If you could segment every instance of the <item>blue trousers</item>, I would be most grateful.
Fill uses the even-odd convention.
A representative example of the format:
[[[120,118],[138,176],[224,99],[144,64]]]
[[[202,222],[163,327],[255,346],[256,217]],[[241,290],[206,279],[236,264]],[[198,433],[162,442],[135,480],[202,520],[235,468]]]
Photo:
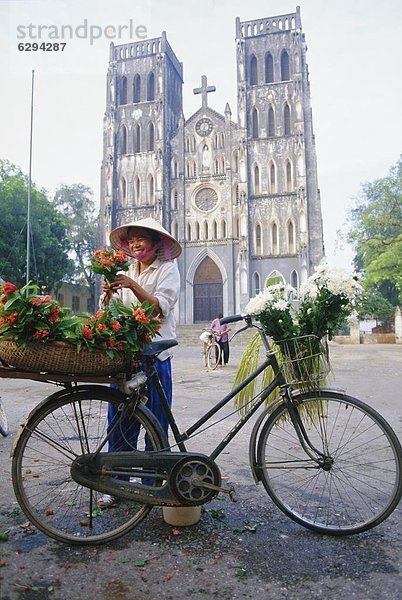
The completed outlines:
[[[124,420],[112,434],[109,440],[109,452],[125,451],[129,451],[137,447],[137,442],[140,430],[140,426],[137,420],[132,418],[127,413]],[[148,401],[146,405],[158,419],[163,429],[167,434],[169,425],[159,394],[152,380],[147,381],[147,393]],[[171,359],[169,358],[163,361],[156,360],[154,366],[157,372],[166,396],[170,407],[172,404],[172,382]],[[108,422],[110,427],[118,416],[118,408],[113,404],[109,404],[108,411]],[[146,436],[146,450],[152,450],[152,446]]]

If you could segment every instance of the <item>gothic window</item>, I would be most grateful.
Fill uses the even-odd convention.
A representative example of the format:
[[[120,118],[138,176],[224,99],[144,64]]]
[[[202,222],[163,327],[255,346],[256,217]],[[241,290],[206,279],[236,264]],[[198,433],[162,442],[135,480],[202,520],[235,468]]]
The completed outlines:
[[[252,138],[256,140],[259,136],[259,134],[258,113],[256,108],[254,108],[252,112]]]
[[[214,239],[218,239],[218,226],[216,220],[214,220],[213,225],[213,229],[212,238]]]
[[[220,148],[219,147],[218,134],[215,134],[214,136],[213,143],[213,147],[216,149]]]
[[[257,85],[258,81],[257,63],[257,59],[255,55],[252,55],[250,62],[250,85]]]
[[[272,254],[274,255],[278,255],[279,253],[279,246],[278,231],[278,227],[276,223],[273,223],[271,230],[271,234]]]
[[[133,84],[133,103],[139,103],[141,99],[141,78],[139,74],[134,75]]]
[[[284,107],[284,135],[290,135],[291,133],[291,129],[290,110],[289,105],[286,103]]]
[[[232,165],[233,171],[237,173],[239,169],[239,155],[238,150],[235,150],[232,155]]]
[[[271,53],[268,52],[265,57],[265,81],[266,83],[270,83],[274,82],[273,58],[271,54]]]
[[[121,150],[121,154],[126,154],[127,152],[127,130],[124,124],[121,127],[120,134]]]
[[[295,254],[295,230],[294,225],[292,221],[290,221],[289,220],[287,229],[288,239],[288,248],[289,254]]]
[[[239,238],[239,218],[236,216],[233,221],[233,225],[234,235],[235,238]]]
[[[276,168],[275,163],[271,162],[269,165],[269,171],[270,189],[270,193],[273,194],[277,193],[276,178]]]
[[[225,159],[223,156],[221,159],[221,171],[223,175],[225,172]]]
[[[196,177],[197,175],[197,168],[196,163],[197,162],[193,161],[193,176]]]
[[[189,222],[187,225],[187,240],[190,241],[191,241],[192,238],[191,225]]]
[[[190,152],[190,140],[187,136],[185,143],[185,148],[186,152]]]
[[[299,284],[299,280],[297,271],[295,270],[294,269],[291,273],[290,282],[291,286],[297,291],[298,291]]]
[[[255,234],[255,242],[256,254],[258,255],[262,255],[262,237],[261,226],[259,223],[256,225]]]
[[[195,227],[196,232],[195,233],[195,239],[200,239],[200,226],[197,220]]]
[[[137,124],[134,128],[133,140],[134,144],[133,145],[134,153],[137,153],[141,152],[141,130],[140,125]]]
[[[125,177],[122,177],[121,180],[121,203],[122,205],[126,205],[127,199],[127,183]]]
[[[257,294],[261,291],[261,287],[260,276],[257,272],[255,273],[254,274],[254,293]]]
[[[289,56],[286,50],[285,49],[282,53],[281,58],[281,81],[286,81],[290,80],[289,61]]]
[[[155,100],[155,77],[153,72],[152,72],[148,75],[147,84],[147,101],[151,101]]]
[[[234,185],[233,202],[235,205],[239,204],[239,187],[237,183]]]
[[[127,78],[123,76],[120,81],[120,105],[128,104],[127,103]]]
[[[274,137],[275,135],[275,124],[274,111],[272,107],[273,106],[270,106],[268,112],[268,120],[267,127],[268,137]]]
[[[216,175],[219,174],[219,162],[217,158],[215,161],[215,173]]]
[[[207,240],[209,239],[209,231],[208,222],[206,221],[204,221],[203,229],[204,233],[204,239]]]
[[[173,236],[177,239],[179,238],[178,224],[175,220],[174,222],[173,220],[172,227]]]
[[[191,149],[194,153],[196,150],[196,141],[195,136],[192,136],[191,141]]]
[[[139,177],[140,176],[136,176],[134,182],[134,189],[135,203],[138,205],[142,204],[141,203],[141,181]]]
[[[151,122],[148,127],[148,150],[150,151],[154,151],[155,149],[155,133],[154,124]]]
[[[190,165],[189,161],[186,161],[186,176],[189,177],[190,177]]]
[[[293,185],[292,168],[292,164],[290,160],[286,160],[286,191],[288,192],[292,192],[293,190]]]
[[[176,158],[173,159],[172,168],[172,174],[173,178],[177,179],[178,175],[178,162]]]
[[[149,204],[154,204],[155,200],[155,199],[154,179],[152,175],[149,175],[148,182],[148,198]]]
[[[223,219],[221,225],[221,239],[227,240],[227,225],[226,220]]]
[[[259,169],[258,165],[255,165],[254,168],[254,192],[256,195],[260,194],[260,178]]]

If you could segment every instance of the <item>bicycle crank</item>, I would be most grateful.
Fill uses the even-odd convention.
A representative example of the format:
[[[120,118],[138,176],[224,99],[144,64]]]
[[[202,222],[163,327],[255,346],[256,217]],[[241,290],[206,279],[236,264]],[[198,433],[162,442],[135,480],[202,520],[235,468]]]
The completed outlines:
[[[197,478],[192,480],[193,485],[203,488],[207,489],[214,490],[219,493],[219,492],[228,494],[231,501],[236,503],[237,497],[235,489],[233,485],[228,488],[225,488],[208,483]]]
[[[221,475],[218,467],[212,460],[205,456],[201,455],[192,455],[184,458],[176,463],[171,472],[170,477],[170,485],[174,494],[183,504],[188,503],[195,505],[199,505],[209,501],[220,492],[231,493],[230,490],[221,487]]]

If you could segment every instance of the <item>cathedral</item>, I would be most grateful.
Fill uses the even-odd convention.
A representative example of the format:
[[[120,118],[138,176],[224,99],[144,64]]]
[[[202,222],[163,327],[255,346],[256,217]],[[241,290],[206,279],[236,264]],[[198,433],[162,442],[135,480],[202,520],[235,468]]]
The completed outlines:
[[[184,251],[177,261],[181,276],[181,291],[177,315],[178,324],[209,323],[220,311],[225,315],[241,313],[249,299],[261,290],[272,275],[278,276],[297,289],[324,256],[321,205],[317,179],[316,153],[313,129],[305,38],[302,32],[300,10],[298,6],[295,13],[246,21],[236,18],[235,45],[237,72],[237,118],[233,116],[231,107],[227,103],[222,114],[208,106],[209,95],[215,91],[203,74],[194,93],[200,97],[200,108],[186,119],[183,113],[183,68],[163,32],[161,37],[119,45],[111,44],[107,83],[99,222],[99,247],[108,246],[110,229],[152,215],[180,241]]]

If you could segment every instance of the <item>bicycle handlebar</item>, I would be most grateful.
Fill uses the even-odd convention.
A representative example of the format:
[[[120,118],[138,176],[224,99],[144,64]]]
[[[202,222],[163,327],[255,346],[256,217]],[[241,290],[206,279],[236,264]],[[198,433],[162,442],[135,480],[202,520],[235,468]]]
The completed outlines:
[[[247,318],[247,316],[243,315],[231,315],[233,316],[224,317],[221,319],[220,320],[220,324],[223,325],[225,324],[237,322],[243,320]]]

